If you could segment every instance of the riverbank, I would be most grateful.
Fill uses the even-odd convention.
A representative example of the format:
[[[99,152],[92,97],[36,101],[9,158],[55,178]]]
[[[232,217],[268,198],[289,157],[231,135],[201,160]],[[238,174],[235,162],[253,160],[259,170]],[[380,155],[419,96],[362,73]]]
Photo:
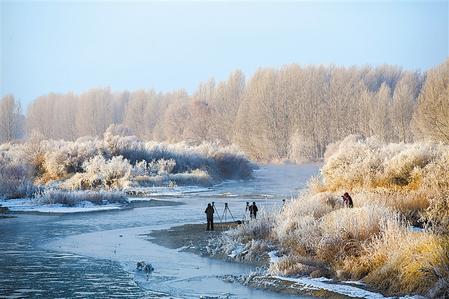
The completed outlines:
[[[168,229],[154,230],[147,234],[151,242],[164,247],[194,254],[205,257],[224,260],[228,262],[243,262],[258,267],[258,270],[247,275],[226,275],[221,277],[224,281],[232,283],[239,283],[249,287],[259,289],[285,294],[301,296],[309,296],[323,298],[386,298],[381,294],[371,292],[363,288],[363,284],[352,282],[347,282],[337,283],[331,280],[324,278],[294,277],[296,278],[269,275],[266,271],[270,263],[270,256],[265,254],[256,260],[246,260],[238,261],[220,251],[216,250],[216,244],[220,244],[220,239],[223,233],[229,229],[238,226],[235,222],[227,223],[216,223],[214,231],[206,231],[206,224],[188,224],[172,227]]]
[[[22,198],[20,199],[0,199],[0,217],[4,216],[5,213],[16,213],[57,215],[79,213],[91,213],[113,211],[149,207],[167,206],[182,205],[183,203],[179,202],[149,198],[129,198],[123,203],[114,203],[94,204],[87,201],[83,201],[74,206],[70,206],[62,204],[42,204],[29,198]]]

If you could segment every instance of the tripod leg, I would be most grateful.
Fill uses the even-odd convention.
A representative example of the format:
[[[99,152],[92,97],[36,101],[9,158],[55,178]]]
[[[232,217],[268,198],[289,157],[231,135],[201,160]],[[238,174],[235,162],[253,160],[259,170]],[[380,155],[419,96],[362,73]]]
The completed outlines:
[[[220,222],[221,222],[220,214],[219,213],[215,206],[216,205],[213,205],[214,211],[215,211]]]
[[[223,212],[221,220],[222,219],[223,221],[223,218],[226,223],[226,207]]]
[[[228,211],[231,216],[233,220],[234,222],[235,220],[229,208],[228,207]]]

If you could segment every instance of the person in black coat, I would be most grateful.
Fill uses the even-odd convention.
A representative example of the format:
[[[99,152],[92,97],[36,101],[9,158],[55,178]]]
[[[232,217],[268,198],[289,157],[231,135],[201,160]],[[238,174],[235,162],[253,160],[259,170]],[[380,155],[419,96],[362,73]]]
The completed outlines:
[[[251,206],[249,208],[250,214],[250,218],[252,219],[256,219],[257,214],[258,210],[258,209],[255,202],[253,202]]]
[[[213,219],[214,210],[213,206],[209,203],[205,211],[205,212],[207,216],[207,229],[208,231],[211,230],[213,231],[214,230]]]
[[[342,197],[343,199],[344,206],[349,208],[353,208],[353,201],[350,195],[348,194],[350,193],[345,192]]]

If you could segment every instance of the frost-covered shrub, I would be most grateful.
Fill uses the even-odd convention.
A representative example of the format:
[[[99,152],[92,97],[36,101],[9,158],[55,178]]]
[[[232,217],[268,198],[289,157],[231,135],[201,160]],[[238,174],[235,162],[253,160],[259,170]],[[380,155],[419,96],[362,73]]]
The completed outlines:
[[[306,276],[317,270],[324,274],[326,272],[327,272],[326,265],[320,261],[305,257],[296,255],[290,255],[285,255],[281,257],[273,263],[271,263],[268,270],[270,274],[275,275],[281,275],[288,276],[292,275],[299,276]],[[323,271],[324,268],[326,271]]]
[[[120,156],[116,156],[107,161],[103,156],[96,156],[84,162],[82,166],[84,172],[78,173],[63,183],[62,186],[66,188],[73,189],[122,189],[130,184],[131,166],[127,160]]]
[[[307,192],[285,205],[276,217],[269,235],[256,240],[274,246],[282,256],[269,267],[271,274],[294,275],[326,275],[339,279],[353,279],[365,281],[369,286],[390,294],[403,294],[418,293],[437,298],[446,296],[449,283],[449,246],[447,234],[449,230],[449,146],[435,143],[393,144],[382,144],[374,138],[364,139],[357,136],[349,136],[341,142],[331,145],[326,152],[325,162],[319,178],[313,178],[309,183]],[[231,248],[247,248],[255,239],[250,236],[253,230],[242,227],[226,236]],[[341,196],[347,190],[355,203],[353,208],[344,208]],[[418,232],[411,231],[410,225],[422,225],[425,221],[426,230]]]
[[[446,212],[447,202],[447,196],[445,192],[449,189],[449,145],[436,143],[390,144],[383,144],[374,138],[363,139],[356,136],[349,136],[342,141],[331,146],[326,154],[326,160],[321,172],[322,176],[321,182],[314,181],[311,188],[316,192],[329,191],[342,192],[351,190],[356,198],[355,203],[377,200],[384,205],[398,210],[414,222],[423,215],[423,221],[431,221],[435,225],[441,228],[442,223],[449,223],[449,217]]]
[[[423,294],[442,294],[441,286],[448,286],[447,276],[449,268],[449,262],[448,239],[431,233],[413,232],[395,222],[390,222],[385,227],[381,235],[377,236],[373,241],[365,245],[359,256],[349,258],[343,262],[342,269],[349,274],[351,279],[361,279],[380,290],[390,294],[418,293]]]
[[[45,152],[44,157],[44,161],[42,166],[44,172],[41,178],[42,181],[45,182],[67,178],[71,174],[82,171],[84,162],[95,156],[99,153],[102,152],[101,145],[97,139],[80,139],[75,142],[57,141],[44,141],[43,144]]]
[[[210,175],[205,171],[197,169],[189,172],[181,173],[170,174],[168,177],[170,181],[174,182],[178,185],[198,185],[207,186],[212,185],[213,181],[214,182]]]
[[[245,243],[252,240],[258,240],[269,239],[271,235],[274,224],[273,218],[268,215],[261,215],[258,219],[243,223],[235,228],[230,230],[225,233],[233,239],[237,240],[237,241]]]
[[[326,153],[325,164],[321,170],[322,178],[322,187],[329,191],[340,190],[350,190],[356,188],[397,188],[417,189],[423,186],[422,182],[427,180],[432,174],[431,168],[433,164],[439,165],[447,171],[442,177],[447,179],[449,166],[446,162],[449,149],[448,145],[433,143],[393,144],[384,144],[373,138],[363,139],[357,136],[352,135],[339,142],[332,145]]]
[[[127,197],[123,193],[117,192],[107,192],[101,191],[97,192],[91,191],[67,191],[51,189],[47,189],[36,196],[35,201],[41,204],[61,204],[65,206],[75,206],[84,201],[87,201],[97,205],[101,205],[111,203],[127,203]]]
[[[31,173],[32,171],[30,165],[22,162],[20,160],[10,148],[7,151],[4,146],[0,151],[0,198],[12,198],[29,197],[34,193],[35,187],[32,182]]]
[[[357,256],[364,242],[380,234],[384,226],[390,221],[399,220],[399,216],[383,207],[375,206],[364,206],[366,207],[338,209],[322,217],[319,222],[320,237],[315,250],[316,255],[319,259],[330,263],[334,263],[347,256]]]
[[[73,190],[98,189],[121,189],[125,187],[142,185],[146,186],[170,184],[194,184],[209,185],[225,179],[245,179],[251,176],[254,165],[240,152],[233,146],[223,147],[214,143],[205,143],[193,146],[186,143],[173,144],[150,142],[146,143],[134,136],[130,136],[125,128],[114,126],[107,130],[102,139],[87,137],[80,138],[73,142],[60,140],[51,140],[31,139],[23,144],[8,144],[0,145],[0,153],[7,155],[8,164],[4,163],[9,168],[16,168],[15,172],[19,172],[22,164],[27,170],[27,176],[25,181],[18,181],[18,177],[24,176],[14,174],[12,170],[4,170],[1,177],[3,194],[8,193],[8,197],[21,195],[33,183]]]

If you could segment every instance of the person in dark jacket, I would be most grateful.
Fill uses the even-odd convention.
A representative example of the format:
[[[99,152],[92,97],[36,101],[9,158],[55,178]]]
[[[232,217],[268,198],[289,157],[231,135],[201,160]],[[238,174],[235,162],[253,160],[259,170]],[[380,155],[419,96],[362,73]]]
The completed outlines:
[[[345,192],[342,197],[343,198],[343,202],[345,207],[353,208],[353,201],[350,195],[346,192]]]
[[[250,214],[250,218],[252,219],[256,219],[256,214],[257,216],[258,209],[255,202],[253,202],[251,206],[249,208]]]
[[[209,203],[205,211],[205,212],[207,216],[207,231],[212,230],[212,231],[214,230],[213,219],[214,210],[213,206]]]

